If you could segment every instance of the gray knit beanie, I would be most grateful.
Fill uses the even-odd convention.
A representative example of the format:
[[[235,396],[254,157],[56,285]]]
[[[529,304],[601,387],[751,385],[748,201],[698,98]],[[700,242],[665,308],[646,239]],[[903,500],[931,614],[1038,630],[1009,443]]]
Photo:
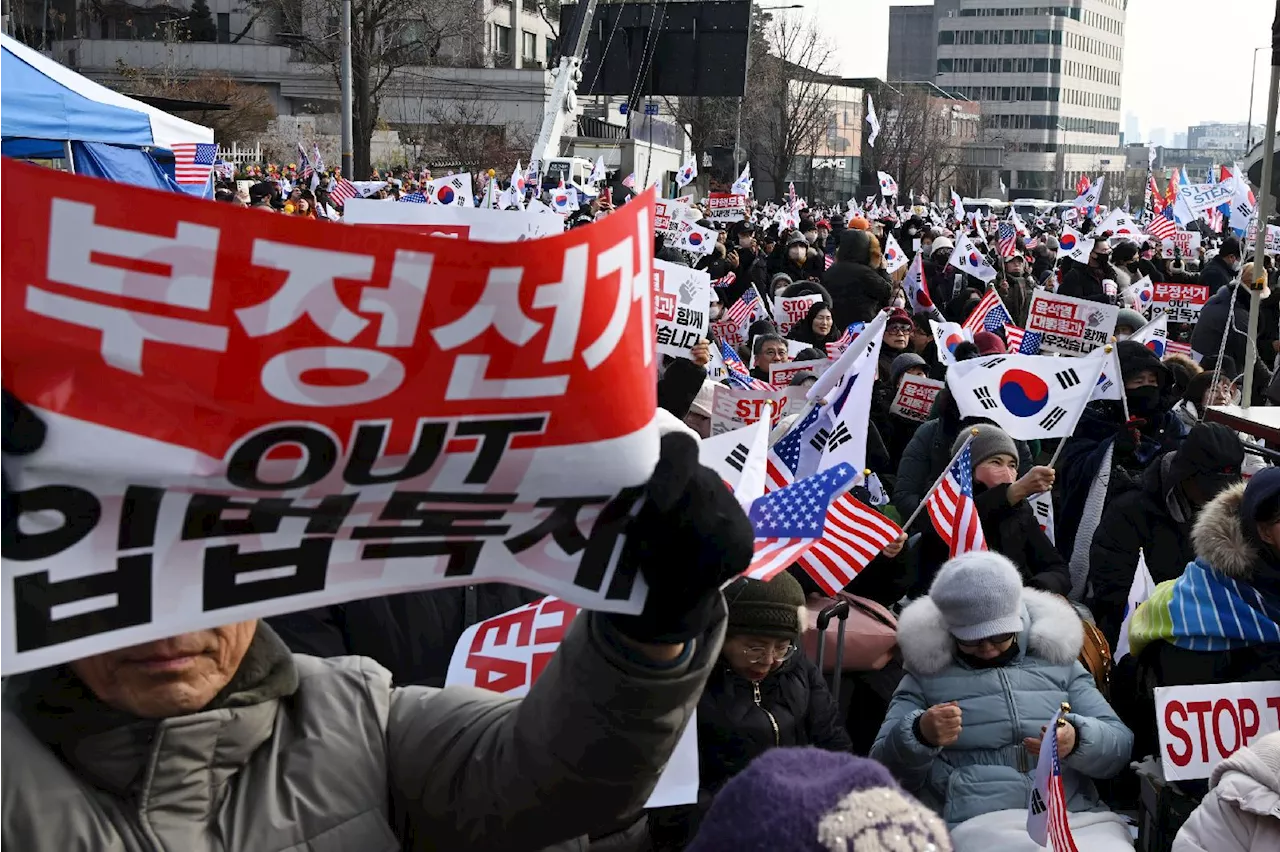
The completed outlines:
[[[952,447],[952,454],[958,453],[962,445],[973,429],[979,431],[970,444],[971,462],[974,469],[985,460],[999,454],[1006,454],[1018,461],[1019,455],[1015,441],[997,426],[986,424],[978,424],[972,427],[962,428]]]
[[[990,551],[972,551],[951,559],[940,568],[929,590],[929,597],[941,613],[951,634],[961,641],[973,641],[1008,633],[1020,633],[1022,629],[1022,579],[1017,567],[1006,557]]]
[[[927,367],[928,365],[925,359],[916,353],[904,352],[893,359],[890,366],[891,389],[896,390],[903,375],[910,369],[914,367]]]
[[[805,606],[805,594],[799,582],[785,570],[766,582],[744,577],[737,580],[724,590],[728,610],[727,631],[729,635],[753,635],[795,639],[801,632],[800,610]]]

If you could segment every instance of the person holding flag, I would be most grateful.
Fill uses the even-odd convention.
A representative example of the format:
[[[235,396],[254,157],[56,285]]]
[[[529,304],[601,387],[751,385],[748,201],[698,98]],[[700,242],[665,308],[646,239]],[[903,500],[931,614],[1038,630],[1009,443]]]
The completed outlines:
[[[1042,848],[1028,833],[1026,819],[1044,721],[1054,719],[1064,701],[1070,705],[1064,725],[1049,734],[1058,738],[1065,816],[1079,849],[1089,852],[1132,852],[1132,841],[1123,820],[1108,811],[1092,780],[1116,776],[1128,763],[1134,736],[1097,689],[1094,679],[1077,659],[1084,643],[1081,619],[1066,599],[1024,586],[1018,568],[1000,554],[975,550],[944,563],[925,595],[908,605],[899,618],[897,636],[907,674],[900,683],[869,755],[889,768],[907,791],[923,797],[944,815],[956,852],[1039,852]]]
[[[1111,249],[1107,233],[1092,234],[1090,238],[1078,238],[1064,230],[1064,235],[1059,239],[1060,256],[1072,252],[1068,245],[1068,238],[1073,242],[1077,239],[1090,244],[1084,263],[1068,257],[1067,270],[1057,291],[1061,295],[1113,304],[1115,297],[1108,295],[1103,282],[1107,280],[1116,281],[1119,277],[1110,262]]]
[[[893,285],[891,277],[881,266],[876,265],[873,259],[880,255],[880,247],[876,238],[866,230],[849,228],[842,232],[834,263],[822,276],[822,282],[831,295],[833,317],[837,328],[844,328],[855,322],[870,322],[890,303]]]
[[[953,449],[959,465],[967,463],[972,503],[986,549],[1002,554],[1016,565],[1026,586],[1064,595],[1072,586],[1067,564],[1042,529],[1028,500],[1032,495],[1052,491],[1055,473],[1051,467],[1034,466],[1022,477],[1018,472],[1018,450],[1012,438],[996,425],[977,424],[961,433]],[[926,499],[933,525],[924,529],[919,548],[920,591],[924,590],[945,561],[960,552],[945,525],[940,526],[940,514],[955,498],[946,496],[946,478]]]

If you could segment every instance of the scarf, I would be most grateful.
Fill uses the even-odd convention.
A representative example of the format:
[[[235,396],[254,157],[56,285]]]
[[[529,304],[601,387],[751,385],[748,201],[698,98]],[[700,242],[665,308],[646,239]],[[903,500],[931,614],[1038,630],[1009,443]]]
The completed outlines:
[[[1137,609],[1130,626],[1130,652],[1136,655],[1152,642],[1162,640],[1184,649],[1198,651],[1222,651],[1259,644],[1280,643],[1280,601],[1264,594],[1248,584],[1223,576],[1198,558],[1188,566],[1179,578],[1159,584],[1150,598]]]

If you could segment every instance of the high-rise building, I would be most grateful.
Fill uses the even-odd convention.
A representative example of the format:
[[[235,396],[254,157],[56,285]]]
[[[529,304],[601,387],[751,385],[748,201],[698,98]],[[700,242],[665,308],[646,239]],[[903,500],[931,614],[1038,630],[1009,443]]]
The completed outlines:
[[[936,70],[937,26],[935,20],[935,7],[931,5],[921,6],[890,6],[888,54],[886,81],[932,81]]]
[[[1124,117],[1124,136],[1127,143],[1130,144],[1140,141],[1140,130],[1139,121],[1135,113],[1128,111]]]
[[[1010,0],[958,0],[957,7],[937,16],[936,83],[940,88],[982,103],[984,142],[1005,144],[1004,177],[1011,197],[1072,198],[1078,176],[1114,175],[1108,186],[1121,187],[1125,158],[1119,144],[1121,78],[1127,0],[1079,0],[1071,5],[1011,7]]]

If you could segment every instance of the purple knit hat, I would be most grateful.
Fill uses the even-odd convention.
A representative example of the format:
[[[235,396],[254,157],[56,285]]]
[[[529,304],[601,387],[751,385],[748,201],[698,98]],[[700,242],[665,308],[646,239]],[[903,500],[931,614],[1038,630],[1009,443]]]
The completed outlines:
[[[913,852],[951,852],[952,846],[943,820],[900,789],[887,769],[877,762],[843,753],[810,748],[770,748],[719,791],[687,852]]]

